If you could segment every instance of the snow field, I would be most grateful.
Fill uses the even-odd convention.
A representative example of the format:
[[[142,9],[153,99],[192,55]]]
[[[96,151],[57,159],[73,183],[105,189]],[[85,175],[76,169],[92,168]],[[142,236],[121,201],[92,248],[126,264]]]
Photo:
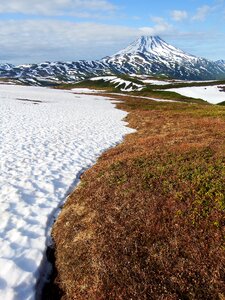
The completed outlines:
[[[113,104],[105,98],[92,95],[75,95],[71,92],[55,90],[44,88],[4,85],[0,85],[0,217],[0,299],[9,300],[30,300],[35,298],[35,286],[40,276],[40,267],[44,258],[48,234],[56,210],[64,201],[69,189],[78,180],[78,176],[81,171],[91,166],[102,152],[120,141],[124,135],[133,131],[127,127],[122,119],[126,116],[125,112],[115,109]]]
[[[221,87],[224,87],[225,85],[220,85],[222,86],[213,86],[193,87],[187,87],[179,88],[167,89],[167,91],[172,91],[180,94],[185,96],[194,98],[199,99],[199,98],[209,102],[209,103],[213,104],[217,104],[222,102],[225,101],[225,92],[221,91]]]

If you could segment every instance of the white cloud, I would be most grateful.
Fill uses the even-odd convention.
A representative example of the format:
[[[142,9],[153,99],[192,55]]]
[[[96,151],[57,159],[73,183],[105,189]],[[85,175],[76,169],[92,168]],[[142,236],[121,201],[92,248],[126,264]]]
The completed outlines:
[[[174,29],[172,25],[167,22],[164,18],[158,17],[151,17],[151,21],[155,23],[152,27],[143,27],[139,29],[144,33],[142,34],[150,35],[154,35],[167,34],[173,31]]]
[[[210,10],[211,12],[213,8],[209,7],[211,6],[205,5],[203,6],[198,8],[196,13],[193,17],[192,19],[196,21],[204,21],[210,12]]]
[[[182,10],[175,10],[171,12],[171,16],[174,21],[179,21],[177,22],[187,19],[188,15],[188,13],[186,11]]]
[[[0,37],[1,61],[8,61],[13,63],[34,62],[39,62],[48,60],[52,61],[59,60],[65,61],[83,59],[99,59],[104,56],[112,54],[128,44],[134,39],[143,34],[139,29],[135,29],[123,26],[117,26],[92,23],[77,23],[53,20],[24,20],[18,21],[15,20],[11,21],[0,21],[0,28],[1,26]]]
[[[134,28],[123,26],[110,25],[94,23],[78,23],[66,21],[52,20],[22,20],[0,21],[0,44],[1,54],[0,59],[14,63],[34,62],[62,60],[95,59],[99,59],[107,55],[113,54],[137,38],[142,35],[159,35],[172,32],[173,28],[164,19],[155,17],[151,19],[156,24],[151,27]]]
[[[199,37],[205,40],[205,44],[211,49],[215,48],[217,37],[211,34],[196,33],[183,33],[172,26],[163,19],[155,17],[151,19],[155,23],[152,27],[133,28],[124,26],[120,26],[92,23],[78,23],[54,20],[24,20],[0,21],[0,63],[9,62],[16,64],[48,61],[75,61],[81,59],[100,59],[105,56],[115,53],[125,47],[141,35],[159,35],[169,42],[176,41],[180,43],[180,47],[185,48],[181,45],[186,45],[190,42],[197,41],[195,46],[190,45],[190,52],[195,54],[196,45],[199,45]],[[204,43],[201,43],[201,50],[198,51],[201,56],[204,56]],[[218,38],[217,49],[225,38]],[[215,40],[208,40],[212,35]],[[223,58],[223,55],[218,53],[218,57]]]
[[[116,6],[111,3],[107,0],[31,0],[9,0],[5,1],[0,1],[0,13],[18,13],[34,15],[52,16],[57,15],[55,16],[66,15],[74,15],[76,16],[80,14],[85,14],[88,12],[111,12],[115,10]],[[90,14],[87,15],[90,16]]]

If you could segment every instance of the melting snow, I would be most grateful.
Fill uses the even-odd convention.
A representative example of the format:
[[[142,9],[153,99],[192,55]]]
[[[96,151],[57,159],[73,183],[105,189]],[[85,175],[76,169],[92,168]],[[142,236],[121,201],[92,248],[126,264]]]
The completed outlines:
[[[48,232],[52,222],[53,216],[60,204],[64,201],[69,189],[78,179],[78,175],[83,169],[91,166],[103,151],[119,142],[125,134],[133,131],[123,125],[127,124],[121,120],[126,116],[125,112],[115,109],[113,104],[105,98],[93,95],[75,95],[71,92],[35,87],[0,85],[0,166],[1,170],[0,177],[0,238],[1,242],[0,253],[0,299],[9,300],[30,300],[35,298],[35,285],[40,275],[40,267],[44,256]]]
[[[138,91],[142,90],[144,86],[139,84],[134,83],[131,81],[126,80],[119,78],[115,76],[106,76],[102,77],[94,77],[89,80],[95,81],[102,80],[104,80],[106,82],[110,82],[114,84],[116,88],[122,86],[120,85],[125,85],[125,87],[120,89],[122,90],[120,91],[129,91],[138,90]]]
[[[76,88],[72,89],[72,92],[76,94],[94,94],[98,93],[105,92],[104,90],[95,90],[87,88]]]
[[[172,91],[180,94],[185,96],[194,98],[199,99],[199,98],[209,102],[209,103],[216,104],[225,101],[225,92],[222,91],[220,87],[225,87],[225,85],[220,85],[222,86],[214,86],[194,87],[187,87],[170,89],[166,90],[168,91]]]
[[[149,79],[143,79],[145,80],[140,80],[144,83],[155,85],[167,85],[172,83],[169,81],[164,81]]]

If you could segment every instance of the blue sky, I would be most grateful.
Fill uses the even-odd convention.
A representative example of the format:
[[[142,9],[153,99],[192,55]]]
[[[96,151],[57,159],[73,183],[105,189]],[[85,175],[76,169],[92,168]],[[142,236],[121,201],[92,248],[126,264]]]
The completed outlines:
[[[158,35],[168,42],[192,54],[214,60],[225,59],[225,0],[192,0],[180,1],[122,0],[9,0],[0,2],[0,63],[8,62],[16,64],[60,60],[67,61],[83,59],[98,59],[116,52],[130,43],[141,35]]]

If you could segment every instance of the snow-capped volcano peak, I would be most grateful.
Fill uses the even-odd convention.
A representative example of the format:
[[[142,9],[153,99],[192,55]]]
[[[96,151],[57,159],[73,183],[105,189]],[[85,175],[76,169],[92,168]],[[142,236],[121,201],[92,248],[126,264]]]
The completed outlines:
[[[127,47],[113,55],[102,58],[104,59],[93,61],[87,61],[83,60],[75,62],[57,62],[53,63],[47,62],[39,64],[15,66],[7,65],[0,65],[0,77],[13,78],[20,79],[20,81],[30,84],[51,84],[55,82],[64,81],[71,82],[93,77],[120,74],[140,74],[154,76],[162,75],[178,79],[191,80],[204,80],[225,79],[225,61],[220,61],[214,62],[209,60],[191,55],[167,43],[158,36],[142,36]]]
[[[196,80],[220,78],[224,78],[225,70],[225,66],[221,64],[212,62],[206,59],[191,55],[178,48],[174,47],[163,40],[158,36],[142,36],[127,47],[113,55],[104,58],[100,61],[109,67],[110,70],[117,74],[134,74],[165,75],[174,78]]]
[[[187,54],[181,50],[170,45],[163,40],[158,36],[142,36],[139,38],[127,47],[124,49],[118,52],[114,55],[112,56],[131,54],[135,54],[140,53],[166,57],[177,56],[181,57],[188,56],[194,58],[194,56]]]
[[[143,53],[147,52],[151,52],[154,48],[160,47],[160,45],[164,42],[157,36],[142,36],[136,40],[127,47],[124,49],[116,53],[116,55],[131,54],[133,54],[139,52]]]

